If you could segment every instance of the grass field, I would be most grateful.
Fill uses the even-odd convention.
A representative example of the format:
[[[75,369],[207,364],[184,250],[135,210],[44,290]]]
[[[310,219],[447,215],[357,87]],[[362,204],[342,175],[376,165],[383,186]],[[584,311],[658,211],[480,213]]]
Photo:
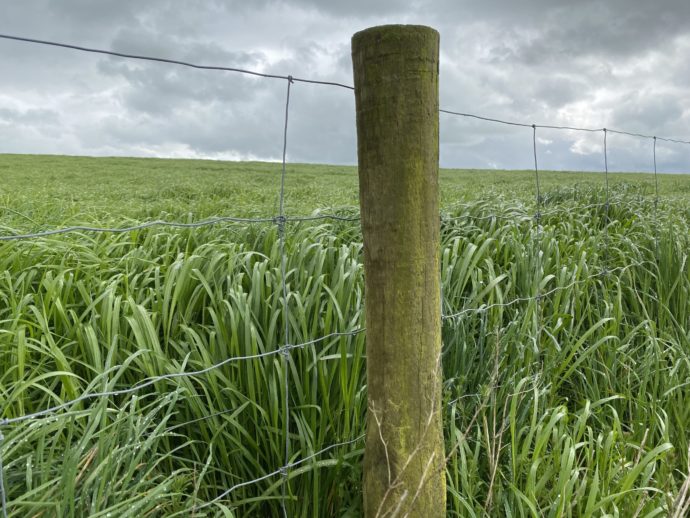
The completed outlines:
[[[536,226],[533,172],[447,171],[441,173],[444,315],[460,314],[443,322],[444,420],[447,453],[448,515],[465,517],[619,517],[686,516],[688,503],[690,400],[690,175],[659,175],[659,207],[652,175],[612,174],[608,218],[602,173],[542,172],[543,216]],[[0,244],[0,418],[11,419],[69,401],[84,394],[126,389],[151,376],[206,369],[230,357],[268,354],[285,343],[285,318],[292,344],[364,326],[361,239],[357,222],[320,221],[287,224],[288,316],[284,312],[281,288],[281,257],[276,226],[223,224],[191,230],[158,227],[119,234],[76,233]],[[280,354],[228,363],[197,376],[161,379],[137,392],[90,399],[50,415],[2,426],[0,448],[9,516],[279,516],[286,418],[291,459],[286,504],[289,516],[359,516],[361,512],[361,467],[366,404],[364,336],[356,333],[291,350],[289,365],[290,416],[283,411],[284,373]],[[0,155],[0,236],[78,224],[118,226],[145,220],[195,221],[214,216],[274,216],[278,205],[280,164]],[[287,214],[357,213],[357,182],[354,168],[314,165],[289,165],[286,186]],[[228,497],[199,508],[233,487]]]
[[[3,220],[24,229],[36,225],[52,226],[57,223],[98,222],[162,217],[187,218],[190,213],[197,219],[215,215],[270,216],[277,214],[281,167],[279,163],[226,162],[194,160],[175,160],[14,155],[0,155],[0,207],[4,207]],[[356,168],[343,166],[288,164],[286,183],[286,212],[291,215],[311,214],[314,210],[335,207],[351,207],[359,205]],[[500,198],[507,202],[533,202],[535,192],[534,171],[441,170],[441,205],[447,209],[460,202]],[[562,188],[586,190],[604,187],[604,173],[569,173],[548,171],[539,173],[544,192]],[[684,175],[659,175],[659,192],[665,199],[690,197],[690,178]],[[634,185],[641,195],[651,196],[654,192],[654,176],[649,174],[611,173],[609,177],[611,186]],[[19,210],[24,216],[15,214],[7,209]]]

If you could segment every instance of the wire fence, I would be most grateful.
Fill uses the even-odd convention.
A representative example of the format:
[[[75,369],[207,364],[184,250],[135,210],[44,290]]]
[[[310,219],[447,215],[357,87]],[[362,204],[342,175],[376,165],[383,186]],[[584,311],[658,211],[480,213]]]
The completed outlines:
[[[513,208],[508,213],[464,214],[457,216],[440,215],[446,225],[469,221],[483,221],[522,218],[535,226],[534,252],[536,259],[534,276],[537,280],[532,294],[497,303],[472,305],[475,301],[470,299],[458,300],[442,316],[442,321],[451,323],[470,315],[478,315],[496,308],[506,308],[522,303],[535,303],[537,308],[537,341],[542,334],[543,324],[541,306],[545,298],[596,279],[605,279],[634,267],[644,266],[643,262],[631,261],[626,266],[609,268],[610,241],[609,231],[612,200],[622,206],[627,202],[614,199],[610,194],[607,135],[611,133],[651,140],[654,172],[654,194],[653,205],[655,256],[659,260],[659,190],[657,164],[657,141],[690,145],[690,141],[603,128],[589,128],[523,123],[441,109],[442,114],[531,130],[535,193],[533,210],[526,208]],[[24,241],[74,233],[126,233],[156,227],[191,229],[224,224],[268,224],[277,227],[280,253],[280,283],[285,342],[274,350],[252,355],[230,357],[203,369],[189,370],[152,376],[126,388],[84,393],[74,399],[34,412],[0,419],[0,448],[5,440],[2,432],[6,427],[41,418],[73,415],[75,406],[84,401],[134,394],[165,380],[199,377],[229,364],[269,357],[280,357],[284,383],[282,400],[284,461],[281,466],[257,478],[238,483],[222,491],[215,498],[193,508],[198,511],[230,498],[235,490],[278,476],[282,477],[280,501],[283,516],[287,517],[287,484],[291,470],[304,463],[337,448],[352,445],[362,440],[364,435],[330,445],[298,460],[291,460],[290,421],[291,404],[289,362],[292,351],[326,343],[331,340],[356,336],[366,331],[363,327],[335,332],[300,343],[290,343],[290,292],[287,281],[286,225],[291,222],[341,221],[358,222],[360,217],[329,214],[310,216],[289,216],[285,209],[285,190],[291,88],[296,83],[307,83],[355,90],[352,86],[333,81],[321,81],[286,75],[269,74],[237,68],[196,64],[177,60],[116,52],[50,41],[0,34],[0,39],[50,46],[122,58],[157,62],[200,69],[243,74],[261,78],[285,81],[286,86],[282,141],[282,156],[278,214],[270,217],[248,218],[225,216],[189,223],[154,220],[119,228],[72,226],[26,233],[0,234],[1,242]],[[604,235],[603,266],[600,271],[550,289],[543,289],[539,281],[544,276],[541,245],[545,218],[572,212],[567,208],[547,209],[540,179],[538,143],[538,130],[563,130],[602,134],[605,201],[578,207],[587,210],[604,210]],[[7,490],[2,459],[0,454],[0,502],[4,518],[8,516]],[[174,426],[179,427],[234,411],[229,409]],[[464,398],[478,397],[482,394],[464,394],[447,403],[451,406]],[[628,203],[630,210],[635,211],[640,204]],[[119,365],[112,368],[112,373],[124,367]],[[456,212],[464,207],[459,203]]]

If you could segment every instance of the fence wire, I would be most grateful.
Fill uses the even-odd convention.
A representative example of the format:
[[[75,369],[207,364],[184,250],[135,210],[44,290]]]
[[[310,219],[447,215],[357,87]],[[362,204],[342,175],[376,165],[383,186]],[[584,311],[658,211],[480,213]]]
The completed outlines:
[[[560,291],[565,291],[579,285],[585,284],[593,279],[604,278],[612,274],[618,273],[622,273],[633,267],[641,267],[647,264],[656,264],[649,261],[634,261],[627,265],[610,269],[604,269],[599,272],[571,282],[563,286],[558,286],[547,291],[542,292],[537,296],[516,297],[506,302],[483,304],[478,307],[468,308],[449,314],[443,315],[443,320],[453,320],[466,315],[474,313],[484,313],[496,308],[506,308],[524,302],[536,302],[556,293]]]
[[[535,224],[535,273],[536,285],[533,296],[517,297],[509,301],[481,305],[442,315],[442,322],[454,321],[467,315],[483,313],[495,308],[506,308],[524,302],[536,302],[537,326],[536,341],[540,339],[543,326],[541,304],[546,297],[582,284],[639,266],[644,266],[647,262],[632,261],[622,267],[608,268],[610,211],[611,201],[609,189],[607,135],[611,133],[653,140],[653,154],[655,189],[654,206],[656,261],[659,262],[659,227],[658,214],[659,196],[656,149],[657,141],[690,145],[686,140],[653,136],[620,130],[524,123],[441,109],[440,113],[517,127],[531,128],[535,178],[535,207],[533,211],[518,207],[504,214],[466,214],[450,217],[441,216],[442,222],[449,223],[469,220],[478,221],[522,218]],[[334,214],[321,214],[309,216],[287,216],[285,209],[285,190],[289,112],[291,87],[296,82],[338,87],[354,91],[352,86],[340,82],[315,80],[286,75],[272,74],[232,67],[197,64],[179,60],[118,52],[26,37],[0,34],[0,39],[50,46],[122,58],[177,65],[199,69],[237,73],[261,78],[284,80],[287,86],[284,122],[279,214],[273,217],[249,218],[226,216],[188,223],[156,220],[119,228],[76,226],[26,233],[0,235],[0,241],[24,241],[58,235],[76,233],[126,233],[158,226],[185,229],[193,229],[226,223],[247,224],[275,224],[278,230],[281,261],[281,286],[285,324],[283,345],[272,351],[252,355],[232,357],[200,370],[177,372],[150,377],[128,388],[82,394],[75,399],[33,413],[0,419],[0,448],[5,440],[1,428],[48,416],[55,418],[57,413],[66,410],[57,417],[69,416],[84,411],[73,411],[72,407],[82,402],[97,398],[108,398],[136,393],[161,381],[200,376],[234,362],[247,361],[280,355],[284,380],[283,423],[284,445],[284,462],[282,466],[255,479],[242,482],[227,489],[211,500],[194,507],[194,512],[206,508],[228,498],[235,490],[281,475],[281,508],[283,516],[289,516],[286,505],[289,489],[290,470],[336,448],[352,445],[362,440],[364,435],[328,446],[296,461],[290,462],[290,371],[291,351],[319,344],[331,339],[356,336],[366,331],[361,326],[348,331],[335,332],[297,344],[290,344],[289,316],[290,312],[290,292],[287,281],[286,225],[290,222],[307,222],[328,221],[358,222],[360,217]],[[579,206],[579,210],[605,209],[605,259],[602,271],[545,291],[540,287],[543,270],[541,244],[544,218],[562,214],[572,214],[568,208],[544,209],[547,201],[541,193],[537,146],[537,129],[567,130],[592,133],[603,132],[604,145],[605,202]],[[0,454],[0,501],[4,518],[8,516],[7,497],[2,458]],[[170,430],[226,414],[236,409],[228,409],[175,425]],[[629,204],[629,210],[640,217],[645,217],[636,212],[640,204],[616,203],[620,208]],[[482,394],[463,394],[448,403],[453,405],[464,398],[478,397]],[[113,371],[123,367],[114,366]]]
[[[286,80],[287,86],[284,121],[279,213],[276,217],[262,218],[219,217],[197,222],[187,223],[156,220],[119,228],[98,227],[81,225],[27,233],[15,233],[8,235],[0,235],[0,241],[14,241],[18,242],[58,235],[76,233],[124,233],[147,229],[152,227],[197,228],[225,223],[253,224],[257,223],[271,223],[276,225],[278,230],[281,261],[281,285],[284,319],[284,344],[276,350],[254,355],[231,357],[201,370],[165,374],[149,378],[131,387],[115,390],[86,393],[70,401],[32,413],[0,420],[0,428],[39,418],[53,415],[63,410],[67,410],[84,401],[99,398],[107,398],[135,393],[164,380],[200,376],[233,362],[246,361],[277,355],[281,356],[284,395],[283,408],[284,464],[272,473],[236,485],[222,493],[212,501],[197,508],[203,508],[225,498],[238,488],[257,483],[271,476],[281,474],[281,507],[283,516],[288,517],[286,503],[290,469],[336,447],[352,444],[361,438],[329,446],[297,462],[290,463],[290,350],[315,345],[332,338],[352,337],[362,333],[364,329],[333,333],[298,344],[291,344],[289,334],[289,292],[287,282],[286,226],[289,222],[358,221],[359,218],[334,214],[288,217],[285,210],[285,187],[287,156],[287,139],[291,85],[298,82],[343,87],[352,91],[352,87],[336,82],[315,80],[257,72],[238,68],[202,65],[176,60],[116,52],[42,40],[0,34],[0,38],[23,42],[41,44],[118,57],[180,65],[200,69],[233,72],[265,78]],[[4,472],[0,459],[0,493],[2,497],[3,517],[8,516],[4,485]],[[223,414],[219,412],[201,419]]]
[[[157,227],[164,227],[184,229],[192,229],[218,225],[223,223],[246,224],[257,224],[266,223],[279,225],[294,222],[339,221],[350,222],[359,221],[359,217],[348,217],[329,214],[321,215],[296,217],[281,216],[257,218],[227,217],[219,217],[193,223],[173,222],[159,220],[149,221],[136,225],[119,227],[74,226],[21,234],[0,235],[0,241],[20,241],[48,237],[56,235],[76,233],[125,233]]]
[[[271,74],[239,68],[214,65],[203,65],[174,59],[125,53],[41,39],[5,34],[0,34],[0,39],[62,48],[122,58],[172,64],[199,69],[232,72],[263,78],[287,80],[287,81],[338,87],[354,91],[354,86],[335,81],[325,81],[296,77],[291,75]],[[443,109],[438,110],[443,113],[508,125],[531,128],[538,128],[587,132],[599,132],[603,131],[647,139],[653,139],[671,143],[686,144],[690,145],[690,141],[680,139],[648,135],[629,131],[600,128],[589,128],[563,125],[533,124],[510,121],[482,116],[474,114]]]
[[[123,58],[177,65],[198,69],[231,72],[264,78],[288,80],[298,82],[330,86],[336,86],[354,91],[354,87],[333,81],[324,81],[274,74],[270,74],[239,68],[211,65],[204,65],[173,59],[118,52],[52,41],[24,37],[5,34],[0,34],[0,38],[8,40],[63,48],[85,52]]]
[[[259,354],[227,358],[220,362],[200,370],[166,374],[148,378],[133,386],[123,389],[108,391],[88,393],[69,401],[37,412],[26,414],[13,418],[7,418],[0,420],[0,427],[15,424],[53,414],[61,410],[67,409],[81,402],[92,399],[132,394],[151,386],[158,382],[167,380],[200,376],[234,362],[259,359],[277,355],[286,355],[292,350],[314,345],[332,338],[353,337],[365,332],[366,328],[356,328],[347,332],[336,332],[311,340],[297,344],[287,344],[275,350]],[[593,279],[618,272],[622,273],[633,267],[641,267],[652,263],[648,261],[634,261],[627,265],[592,274],[563,286],[559,286],[535,296],[517,297],[505,302],[485,304],[475,308],[467,308],[460,311],[442,315],[442,320],[452,320],[473,313],[483,313],[495,308],[506,308],[522,302],[530,302],[539,300],[558,292],[567,290],[580,284],[584,284]],[[114,371],[123,366],[119,365],[110,369]]]
[[[690,141],[675,138],[661,137],[621,130],[617,130],[608,128],[592,128],[562,125],[540,124],[533,124],[521,122],[510,121],[463,112],[440,109],[441,113],[490,122],[518,127],[550,129],[592,133],[605,132],[613,133],[646,139],[663,141],[671,143],[690,145]]]
[[[0,235],[0,241],[24,241],[64,234],[81,233],[108,233],[119,234],[148,229],[154,227],[163,227],[185,229],[192,229],[219,225],[224,223],[245,224],[282,224],[327,221],[356,222],[361,221],[359,216],[343,216],[329,214],[313,216],[281,216],[258,218],[220,217],[193,223],[173,222],[159,220],[149,221],[136,225],[119,227],[74,226],[40,231],[32,233],[23,233],[4,235]],[[517,216],[527,220],[536,217],[536,213],[524,208],[505,209],[503,213],[493,213],[481,215],[467,213],[457,216],[448,216],[441,213],[441,222],[450,223],[469,220],[479,221],[488,220],[514,220]],[[542,220],[547,217],[572,214],[572,209],[566,208],[544,209],[545,201],[543,195],[540,202],[539,218]],[[626,208],[634,214],[640,206],[642,199],[637,202],[624,202],[616,201],[616,206],[620,208]],[[603,202],[577,206],[579,210],[605,209],[607,204]],[[477,209],[477,205],[461,204],[457,208]],[[651,202],[658,204],[658,195]],[[655,188],[658,194],[658,185]],[[641,214],[637,213],[641,217],[645,217]]]
[[[362,440],[365,436],[365,433],[351,440],[330,445],[312,454],[292,463],[288,462],[282,467],[264,475],[255,480],[239,483],[233,486],[222,493],[212,500],[201,505],[195,507],[194,512],[208,507],[228,497],[235,490],[270,478],[280,474],[283,478],[288,477],[288,470],[314,459],[331,450],[339,447],[351,445]]]
[[[198,377],[232,363],[259,359],[279,355],[286,356],[292,349],[299,349],[316,344],[331,338],[338,338],[358,335],[366,330],[363,328],[358,328],[351,331],[334,333],[302,343],[285,345],[275,350],[253,355],[241,356],[227,358],[222,361],[200,370],[172,373],[146,378],[136,385],[123,389],[108,391],[88,393],[67,402],[32,413],[25,414],[12,418],[5,418],[0,420],[0,427],[15,424],[53,414],[61,410],[67,409],[83,401],[105,397],[113,397],[136,393],[161,381],[183,378]],[[113,371],[123,367],[122,365],[111,367]]]

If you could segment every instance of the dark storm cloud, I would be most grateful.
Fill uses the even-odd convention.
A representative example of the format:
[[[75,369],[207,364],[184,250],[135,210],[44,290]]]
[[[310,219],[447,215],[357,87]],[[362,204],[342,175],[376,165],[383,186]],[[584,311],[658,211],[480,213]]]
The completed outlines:
[[[675,0],[654,3],[637,0],[531,0],[520,2],[492,0],[397,0],[334,2],[315,0],[276,1],[128,0],[25,0],[0,6],[0,31],[210,65],[227,66],[352,84],[349,39],[356,30],[383,23],[420,23],[435,26],[441,34],[441,103],[444,108],[522,122],[617,128],[676,137],[688,137],[690,62],[690,2]],[[279,159],[281,154],[286,82],[87,54],[0,40],[0,64],[4,80],[0,92],[0,152],[59,152],[63,153]],[[354,103],[351,91],[298,83],[293,85],[287,156],[293,161],[348,163],[355,162]],[[531,130],[441,115],[441,165],[460,167],[531,168]],[[539,136],[540,163],[551,168],[600,170],[604,161],[598,136],[543,131]],[[611,164],[620,169],[646,170],[649,165],[649,142],[611,140]],[[659,147],[659,165],[675,170],[690,169],[689,153],[672,146]]]

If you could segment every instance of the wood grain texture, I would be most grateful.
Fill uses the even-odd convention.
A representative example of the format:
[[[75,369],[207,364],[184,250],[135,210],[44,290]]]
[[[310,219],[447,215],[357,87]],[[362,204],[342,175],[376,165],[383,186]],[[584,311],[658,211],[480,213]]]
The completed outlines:
[[[365,516],[445,516],[445,495],[444,448],[440,408],[441,388],[440,356],[441,346],[441,321],[439,267],[440,234],[438,196],[438,78],[439,34],[429,27],[396,25],[372,28],[355,34],[352,41],[357,121],[360,200],[365,259],[366,295],[368,416],[364,476]]]

